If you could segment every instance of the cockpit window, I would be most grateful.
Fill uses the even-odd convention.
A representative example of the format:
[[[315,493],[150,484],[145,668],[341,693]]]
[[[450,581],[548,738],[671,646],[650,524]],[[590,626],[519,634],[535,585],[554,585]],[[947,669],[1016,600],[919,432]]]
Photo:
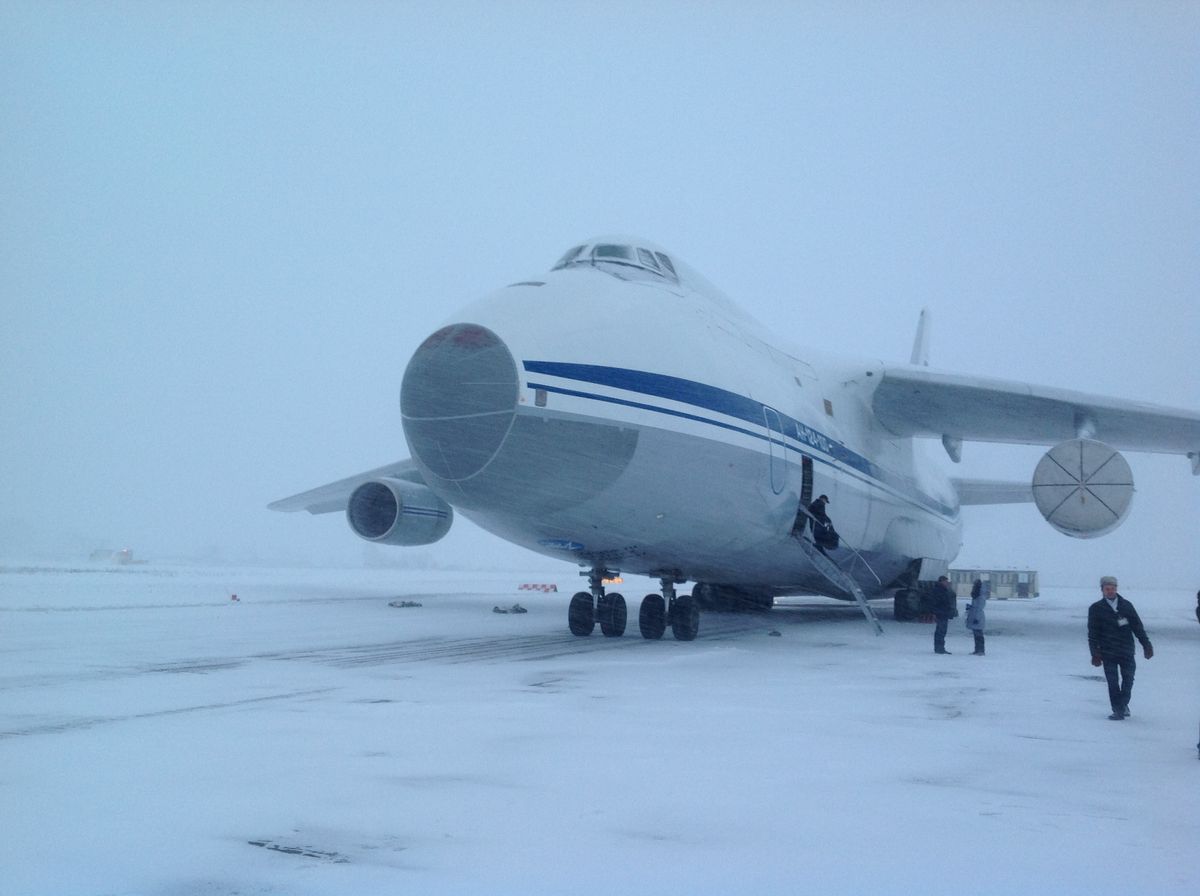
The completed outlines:
[[[553,269],[564,267],[572,261],[584,250],[585,246],[581,245],[568,250],[555,265]]]
[[[564,254],[554,266],[554,270],[581,265],[600,266],[609,273],[626,278],[678,282],[678,275],[669,257],[663,253],[640,247],[614,243],[600,243],[593,245],[584,244],[573,248]]]
[[[613,259],[632,260],[633,256],[631,247],[609,244],[602,244],[596,246],[593,252],[593,257],[598,260]]]

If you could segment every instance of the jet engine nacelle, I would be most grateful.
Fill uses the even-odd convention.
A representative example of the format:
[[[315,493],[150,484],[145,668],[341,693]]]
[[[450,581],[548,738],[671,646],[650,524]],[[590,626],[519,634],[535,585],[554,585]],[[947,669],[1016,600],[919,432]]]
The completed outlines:
[[[1042,457],[1035,470],[1032,482],[1034,500],[1043,517],[1058,531],[1076,538],[1091,538],[1106,534],[1120,525],[1128,514],[1134,490],[1131,470],[1123,455],[1104,443],[1088,439],[1074,439],[1055,446]]]
[[[354,490],[347,503],[346,514],[350,527],[359,537],[373,542],[392,545],[413,546],[429,544],[440,540],[449,529],[453,520],[453,508],[422,484],[388,478],[367,481]]]

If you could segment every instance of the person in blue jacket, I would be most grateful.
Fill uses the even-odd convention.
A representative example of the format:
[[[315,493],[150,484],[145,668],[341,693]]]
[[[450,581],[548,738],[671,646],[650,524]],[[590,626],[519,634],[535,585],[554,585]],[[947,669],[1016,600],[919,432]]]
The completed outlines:
[[[971,592],[971,601],[966,610],[964,622],[968,630],[972,632],[974,639],[974,656],[985,656],[985,639],[984,635],[985,621],[985,605],[989,595],[989,585],[980,579],[976,579],[973,584]]]
[[[1093,666],[1103,666],[1108,686],[1112,713],[1108,718],[1112,720],[1121,720],[1130,716],[1129,706],[1136,667],[1134,637],[1142,644],[1145,660],[1153,657],[1153,648],[1134,605],[1117,592],[1117,578],[1110,576],[1100,578],[1102,597],[1088,608],[1088,640]]]

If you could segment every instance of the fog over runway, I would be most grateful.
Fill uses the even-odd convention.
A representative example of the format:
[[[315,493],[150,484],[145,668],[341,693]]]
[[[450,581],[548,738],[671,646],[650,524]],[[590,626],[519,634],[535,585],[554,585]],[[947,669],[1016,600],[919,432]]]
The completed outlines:
[[[930,626],[884,621],[885,636],[875,638],[854,605],[798,598],[764,615],[704,614],[696,642],[644,641],[633,626],[624,639],[574,638],[566,632],[566,598],[579,586],[571,568],[518,574],[133,566],[68,568],[9,563],[0,568],[0,804],[0,879],[12,894],[521,893],[914,893],[1195,893],[1200,883],[1193,852],[1200,825],[1195,795],[1199,632],[1191,593],[1121,588],[1140,608],[1157,653],[1139,666],[1130,721],[1110,723],[1103,677],[1089,665],[1084,630],[1092,589],[1045,588],[1036,600],[990,602],[988,656],[975,658],[961,619],[951,623],[950,657],[932,654]],[[555,583],[559,594],[516,591],[522,582]],[[631,579],[620,587],[636,601],[651,583]],[[495,613],[518,603],[527,613]]]

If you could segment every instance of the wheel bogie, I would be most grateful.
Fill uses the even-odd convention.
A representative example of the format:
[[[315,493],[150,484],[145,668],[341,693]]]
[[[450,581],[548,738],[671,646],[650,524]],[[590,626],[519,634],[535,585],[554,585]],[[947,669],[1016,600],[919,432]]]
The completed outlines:
[[[661,639],[669,625],[676,640],[691,641],[698,636],[701,598],[694,594],[678,595],[674,587],[679,578],[662,577],[662,594],[647,594],[640,604],[638,623],[643,638],[651,640]],[[591,590],[574,593],[569,605],[568,616],[569,628],[572,634],[581,637],[591,635],[598,622],[604,637],[621,637],[627,628],[627,607],[624,597],[618,593],[605,593],[600,582],[606,570],[593,569],[589,577]]]
[[[896,621],[912,621],[917,619],[926,611],[927,599],[920,588],[901,588],[895,592],[893,599],[893,616]]]

